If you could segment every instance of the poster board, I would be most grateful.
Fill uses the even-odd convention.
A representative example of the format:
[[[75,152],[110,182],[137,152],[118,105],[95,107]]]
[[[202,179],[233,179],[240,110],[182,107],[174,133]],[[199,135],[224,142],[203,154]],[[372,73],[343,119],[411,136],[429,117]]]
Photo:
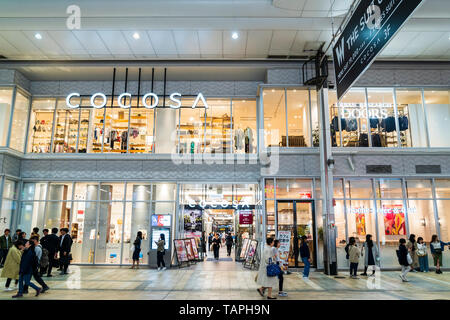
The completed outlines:
[[[392,205],[383,205],[382,207],[383,211],[384,223],[385,235],[406,235],[405,216],[405,210],[403,209],[403,205],[399,204]]]
[[[248,247],[246,260],[247,264],[251,264],[255,255],[258,244],[258,241],[254,240],[251,240]]]
[[[187,262],[189,261],[188,258],[184,239],[176,239],[178,240],[174,240],[174,244],[176,251],[177,258],[179,263]]]
[[[198,247],[197,246],[196,239],[192,238],[190,239],[194,255],[195,260],[196,259],[199,259]]]
[[[283,266],[287,267],[289,264],[288,260],[289,256],[291,240],[291,231],[286,231],[282,230],[284,231],[278,231],[278,237],[277,237],[280,242],[280,246],[278,250],[280,257],[281,260],[283,260]]]
[[[194,261],[195,260],[195,256],[192,245],[191,239],[184,239],[185,246],[188,260],[190,261]]]
[[[366,234],[366,217],[364,213],[355,213],[356,225],[356,230],[358,235],[365,236]]]
[[[240,259],[244,260],[246,259],[247,251],[249,243],[249,239],[248,238],[244,238],[246,239],[243,239],[243,243],[240,255]]]

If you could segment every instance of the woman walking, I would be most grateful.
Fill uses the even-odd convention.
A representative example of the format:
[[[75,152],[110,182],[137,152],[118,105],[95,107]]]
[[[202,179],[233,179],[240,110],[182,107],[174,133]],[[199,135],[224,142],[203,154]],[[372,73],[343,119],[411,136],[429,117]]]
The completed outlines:
[[[311,260],[310,255],[310,251],[307,242],[307,238],[304,234],[301,238],[300,252],[300,256],[303,263],[304,263],[303,278],[304,279],[308,279],[309,275]]]
[[[277,286],[277,277],[273,276],[274,277],[268,277],[267,272],[267,267],[270,263],[274,263],[275,261],[272,248],[274,244],[274,238],[267,238],[266,242],[266,246],[264,248],[257,277],[257,284],[261,286],[261,287],[257,289],[258,292],[263,298],[265,289],[268,289],[268,294],[267,299],[275,299],[277,298],[272,296],[272,288]]]
[[[375,272],[375,265],[379,265],[379,260],[380,260],[378,247],[377,246],[373,241],[372,239],[372,235],[368,234],[366,236],[366,240],[363,245],[361,253],[362,256],[364,256],[364,272],[360,275],[364,276],[367,276],[367,271],[369,266],[371,266],[372,270],[372,272],[371,276],[374,276]]]
[[[139,261],[141,249],[142,238],[142,233],[143,232],[139,231],[137,232],[137,236],[133,244],[134,246],[133,254],[132,256],[133,264],[131,268],[132,269],[134,269],[136,263],[136,269],[139,269]]]
[[[22,255],[22,251],[24,248],[24,244],[20,241],[16,241],[10,249],[7,256],[1,275],[2,278],[7,278],[5,286],[5,291],[11,291],[15,289],[10,288],[10,284],[13,278],[15,281],[15,287],[17,287],[19,278],[20,264]]]
[[[357,277],[357,273],[359,261],[361,255],[361,251],[360,250],[357,246],[355,238],[351,237],[353,238],[350,238],[348,251],[350,264],[350,277],[353,279],[358,279]]]
[[[164,263],[165,247],[165,235],[162,233],[161,232],[159,240],[156,242],[157,246],[157,261],[158,271],[162,269],[162,270],[166,270],[165,261]]]
[[[217,260],[219,260],[219,250],[221,246],[221,241],[218,234],[216,233],[212,241],[213,250],[214,252],[214,258]]]
[[[204,230],[202,233],[202,238],[201,236],[200,241],[201,249],[200,247],[201,260],[203,260],[207,255],[207,250],[206,245],[207,241],[206,238],[206,234]]]
[[[417,242],[417,254],[419,259],[420,271],[423,272],[429,272],[429,267],[427,251],[427,246],[422,237],[418,237]]]
[[[411,265],[412,270],[413,272],[417,272],[417,270],[415,270],[419,268],[419,261],[417,253],[417,249],[418,249],[416,240],[416,236],[413,234],[411,234],[409,238],[409,240],[406,245],[406,249],[407,248],[409,252],[413,262]]]
[[[450,242],[446,243],[440,240],[439,239],[437,235],[433,235],[431,240],[430,247],[434,262],[434,266],[436,267],[436,273],[438,274],[442,274],[442,272],[440,269],[443,265],[442,257],[442,253],[444,250],[444,246],[446,245],[450,245]]]
[[[33,273],[33,271],[37,269],[38,265],[37,264],[37,258],[34,249],[34,245],[29,241],[25,243],[25,248],[22,255],[20,264],[19,275],[19,289],[17,294],[12,297],[17,298],[23,297],[24,285],[31,287],[36,290],[36,297],[41,293],[42,289],[38,287],[33,283],[32,284],[31,280]]]
[[[281,245],[281,242],[278,240],[274,240],[273,250],[273,254],[277,265],[279,265],[281,270],[282,270],[283,265],[283,261],[280,257],[280,254],[279,249]],[[287,293],[283,291],[283,283],[284,281],[283,272],[280,272],[279,276],[278,274],[279,284],[279,291],[278,295],[284,297],[288,295]]]
[[[400,265],[401,265],[402,271],[401,275],[399,275],[403,282],[409,282],[406,277],[407,273],[411,270],[410,262],[412,262],[413,261],[408,261],[408,255],[409,253],[407,248],[405,244],[406,244],[406,240],[402,237],[399,241],[399,248],[397,251],[398,260]]]

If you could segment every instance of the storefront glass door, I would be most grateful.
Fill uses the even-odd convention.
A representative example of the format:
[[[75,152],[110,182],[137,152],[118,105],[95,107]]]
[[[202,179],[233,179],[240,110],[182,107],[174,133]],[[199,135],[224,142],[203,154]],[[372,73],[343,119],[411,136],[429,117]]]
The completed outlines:
[[[278,231],[290,231],[290,247],[288,259],[288,263],[289,267],[302,267],[303,265],[300,254],[301,237],[305,234],[311,255],[311,265],[316,266],[314,234],[315,227],[314,226],[314,208],[313,201],[295,200],[279,200],[277,203],[277,219]]]

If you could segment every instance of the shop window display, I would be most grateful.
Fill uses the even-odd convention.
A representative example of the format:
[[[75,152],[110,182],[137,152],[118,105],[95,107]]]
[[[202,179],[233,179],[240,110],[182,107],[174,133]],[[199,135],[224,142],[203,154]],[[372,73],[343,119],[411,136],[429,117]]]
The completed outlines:
[[[406,187],[407,197],[410,198],[432,198],[432,187],[431,180],[406,180]]]
[[[450,199],[450,180],[440,179],[435,179],[435,183],[436,197],[439,198],[446,198]]]
[[[346,198],[355,199],[359,199],[370,198],[373,196],[372,185],[372,181],[368,179],[348,179],[350,180],[346,180],[345,185]]]
[[[128,135],[129,153],[152,153],[154,148],[154,115],[155,111],[141,107],[139,108],[131,108],[130,125]]]
[[[312,179],[276,179],[277,187],[277,193],[276,195],[277,199],[312,199]]]
[[[336,240],[337,254],[338,259],[337,264],[342,267],[348,265],[348,261],[346,258],[345,247],[348,242],[348,239],[346,227],[346,221],[344,209],[344,200],[336,200],[334,208],[335,219],[335,223],[337,234]],[[316,213],[316,217],[321,215],[321,213]]]
[[[286,142],[286,110],[285,89],[265,89],[263,92],[264,114],[264,139],[266,147],[281,147],[283,144],[283,135]]]
[[[427,115],[427,119],[430,142],[430,147],[450,147],[450,134],[448,129],[450,125],[450,92],[447,90],[443,91],[439,90],[425,90],[424,95]]]
[[[12,94],[12,89],[6,88],[4,89],[0,89],[0,146],[6,146],[11,112]]]
[[[16,96],[14,108],[14,112],[12,122],[10,142],[10,148],[14,149],[21,152],[25,152],[24,148],[29,108],[30,99],[19,91],[17,91]]]
[[[347,215],[348,233],[348,237],[355,237],[360,243],[364,242],[367,234],[371,234],[373,236],[373,240],[376,241],[376,229],[375,218],[376,214],[374,206],[372,200],[363,200],[351,199],[346,201],[347,207]]]
[[[331,122],[330,127],[331,147],[340,147],[342,138],[341,134],[341,130],[346,128],[346,120],[342,118],[342,115],[340,114],[337,100],[337,96],[336,91],[329,91],[328,99],[329,107],[329,118]],[[313,141],[317,139],[317,147],[319,143],[319,139],[320,131],[319,133],[318,121],[314,128],[313,133]],[[341,124],[338,122],[341,121]],[[317,109],[317,105],[315,108]]]
[[[32,108],[32,112],[30,118],[28,145],[27,151],[30,153],[48,153],[50,152],[53,128],[54,114],[56,99],[33,99]]]
[[[3,196],[1,208],[0,213],[0,232],[7,228],[11,228],[12,219],[16,213],[17,203],[17,189],[16,182],[12,180],[6,179],[5,178],[3,188]]]
[[[230,153],[232,149],[232,136],[231,129],[232,131],[231,108],[231,100],[227,99],[208,99],[207,101],[209,108],[205,110],[206,112],[206,132],[204,153]],[[235,135],[236,142],[240,145],[243,145],[244,140],[240,138],[243,137],[243,130],[241,135]]]
[[[424,112],[422,98],[422,90],[406,89],[396,89],[396,95],[398,114],[401,143],[402,147],[428,147],[425,119],[426,118]]]
[[[232,124],[233,136],[232,140],[233,148],[232,153],[257,153],[257,131],[256,108],[256,99],[232,99]]]
[[[275,205],[273,200],[266,200],[266,214],[267,237],[276,237],[275,230]]]
[[[57,105],[55,117],[55,127],[53,131],[53,153],[75,153],[77,144],[77,138],[79,130],[79,114],[81,109],[71,109],[66,106],[65,100],[58,100]]]
[[[375,179],[375,186],[376,194],[377,198],[390,198],[399,199],[403,198],[402,187],[402,183],[401,179]]]
[[[337,139],[340,139],[340,145],[344,147],[368,147],[368,131],[365,93],[365,89],[351,89],[341,100],[339,103],[333,104],[330,107],[333,117],[331,120],[331,131],[332,145],[337,147]],[[341,131],[341,136],[337,133]]]
[[[97,230],[97,222],[96,222],[99,203],[92,201],[76,201],[72,203],[74,208],[71,218],[71,236],[73,241],[72,248],[73,263],[91,264],[94,262],[95,242]],[[92,197],[88,195],[89,198]]]
[[[202,153],[205,148],[205,138],[206,110],[202,104],[197,108],[193,109],[190,107],[194,101],[193,99],[182,99],[182,107],[178,110],[180,120],[177,129],[179,139],[178,144],[178,149],[179,153]],[[174,132],[169,132],[170,136],[172,136]]]
[[[288,128],[288,142],[284,141],[282,136],[282,146],[297,147],[310,147],[310,131],[311,133],[310,123],[309,92],[306,90],[288,89],[286,93],[287,97],[287,106]]]
[[[394,105],[394,93],[393,89],[373,88],[369,88],[367,91],[370,131],[370,135],[372,140],[372,147],[399,147],[398,143],[396,117]],[[400,136],[400,142],[402,147],[407,147],[407,139],[406,137],[409,126],[409,116],[408,109],[402,105],[397,105],[397,112]]]

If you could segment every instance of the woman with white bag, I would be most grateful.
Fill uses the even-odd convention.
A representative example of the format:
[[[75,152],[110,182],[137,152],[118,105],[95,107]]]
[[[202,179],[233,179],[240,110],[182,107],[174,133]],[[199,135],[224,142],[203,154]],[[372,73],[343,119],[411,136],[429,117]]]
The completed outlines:
[[[407,273],[411,270],[411,266],[410,266],[413,262],[413,261],[410,255],[406,246],[406,241],[403,237],[399,240],[400,246],[399,244],[399,248],[397,251],[397,255],[399,263],[402,267],[402,271],[401,275],[399,275],[403,282],[409,282],[409,281],[406,277]]]

